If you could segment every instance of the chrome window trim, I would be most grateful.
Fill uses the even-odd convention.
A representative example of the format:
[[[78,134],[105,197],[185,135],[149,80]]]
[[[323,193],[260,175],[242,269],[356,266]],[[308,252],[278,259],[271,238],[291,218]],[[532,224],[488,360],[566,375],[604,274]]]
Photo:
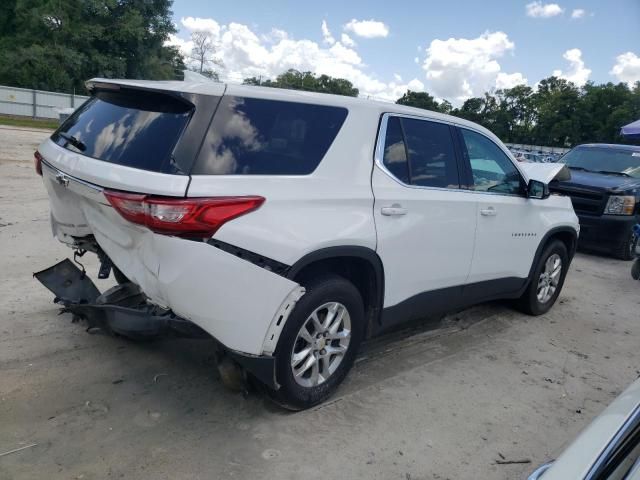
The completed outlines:
[[[626,436],[629,432],[629,429],[635,427],[640,421],[640,405],[637,405],[621,426],[612,439],[598,457],[598,458],[590,469],[584,480],[596,480],[598,479],[597,475],[601,473],[599,470],[608,459],[619,444]]]
[[[527,197],[522,195],[472,190],[467,188],[449,188],[425,186],[406,184],[391,173],[386,167],[383,162],[386,136],[388,121],[389,117],[395,117],[427,121],[438,123],[460,128],[464,128],[484,136],[504,152],[495,142],[478,130],[457,124],[457,123],[441,119],[405,114],[388,112],[383,114],[379,127],[374,156],[374,164],[385,174],[397,183],[406,188],[425,190],[430,190],[456,192],[485,195],[493,195],[506,196],[526,199]],[[524,180],[526,178],[518,167],[514,165]],[[507,155],[507,157],[513,165],[513,160]],[[456,141],[452,137],[452,142]]]

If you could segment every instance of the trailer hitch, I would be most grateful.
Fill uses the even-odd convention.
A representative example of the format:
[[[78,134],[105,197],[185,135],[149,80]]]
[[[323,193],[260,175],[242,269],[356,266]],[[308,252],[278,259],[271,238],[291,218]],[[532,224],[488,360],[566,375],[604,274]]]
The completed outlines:
[[[188,320],[178,317],[172,312],[147,302],[147,298],[137,285],[130,282],[115,286],[101,293],[84,271],[79,269],[71,260],[65,259],[57,264],[34,274],[34,277],[55,295],[54,302],[62,306],[61,313],[71,312],[74,321],[84,320],[87,324],[87,331],[115,334],[135,339],[143,339],[159,337],[212,338],[205,331]]]

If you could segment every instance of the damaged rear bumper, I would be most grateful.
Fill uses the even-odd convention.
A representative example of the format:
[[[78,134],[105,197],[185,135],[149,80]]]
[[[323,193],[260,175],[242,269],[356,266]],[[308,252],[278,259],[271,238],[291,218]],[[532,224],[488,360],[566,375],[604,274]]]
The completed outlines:
[[[139,287],[132,283],[119,285],[101,293],[85,272],[81,270],[68,258],[57,264],[34,274],[34,277],[55,295],[54,302],[62,306],[62,312],[72,313],[75,322],[81,320],[87,323],[87,331],[121,335],[133,339],[148,339],[161,337],[213,339],[211,335],[192,322],[176,315],[171,311],[149,303]],[[266,385],[275,389],[279,387],[275,378],[275,358],[267,355],[252,355],[228,349],[214,338],[226,353],[245,369]]]

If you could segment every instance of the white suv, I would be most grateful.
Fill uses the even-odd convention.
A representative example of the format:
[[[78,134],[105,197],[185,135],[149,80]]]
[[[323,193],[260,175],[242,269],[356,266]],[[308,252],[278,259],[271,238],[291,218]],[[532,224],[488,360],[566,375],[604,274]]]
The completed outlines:
[[[569,198],[549,195],[547,184],[562,166],[517,163],[496,136],[474,123],[429,111],[347,97],[217,83],[163,82],[95,79],[86,83],[93,95],[36,151],[36,167],[42,174],[50,198],[53,235],[79,252],[94,251],[103,261],[102,277],[112,265],[119,283],[140,288],[148,305],[205,330],[250,377],[259,379],[278,402],[292,409],[307,408],[327,398],[347,375],[363,339],[402,322],[494,299],[516,299],[523,310],[534,315],[545,313],[557,299],[575,249],[579,226]],[[113,300],[74,297],[66,304],[84,304],[77,312],[86,314],[96,302],[103,312]],[[132,305],[120,305],[109,318],[125,315]]]

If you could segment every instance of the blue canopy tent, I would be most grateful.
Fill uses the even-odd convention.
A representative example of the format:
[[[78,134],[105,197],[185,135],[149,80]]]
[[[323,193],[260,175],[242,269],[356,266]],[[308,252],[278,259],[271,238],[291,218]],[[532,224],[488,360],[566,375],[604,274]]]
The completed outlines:
[[[640,139],[640,120],[636,121],[622,127],[620,134],[623,136],[634,139]]]

